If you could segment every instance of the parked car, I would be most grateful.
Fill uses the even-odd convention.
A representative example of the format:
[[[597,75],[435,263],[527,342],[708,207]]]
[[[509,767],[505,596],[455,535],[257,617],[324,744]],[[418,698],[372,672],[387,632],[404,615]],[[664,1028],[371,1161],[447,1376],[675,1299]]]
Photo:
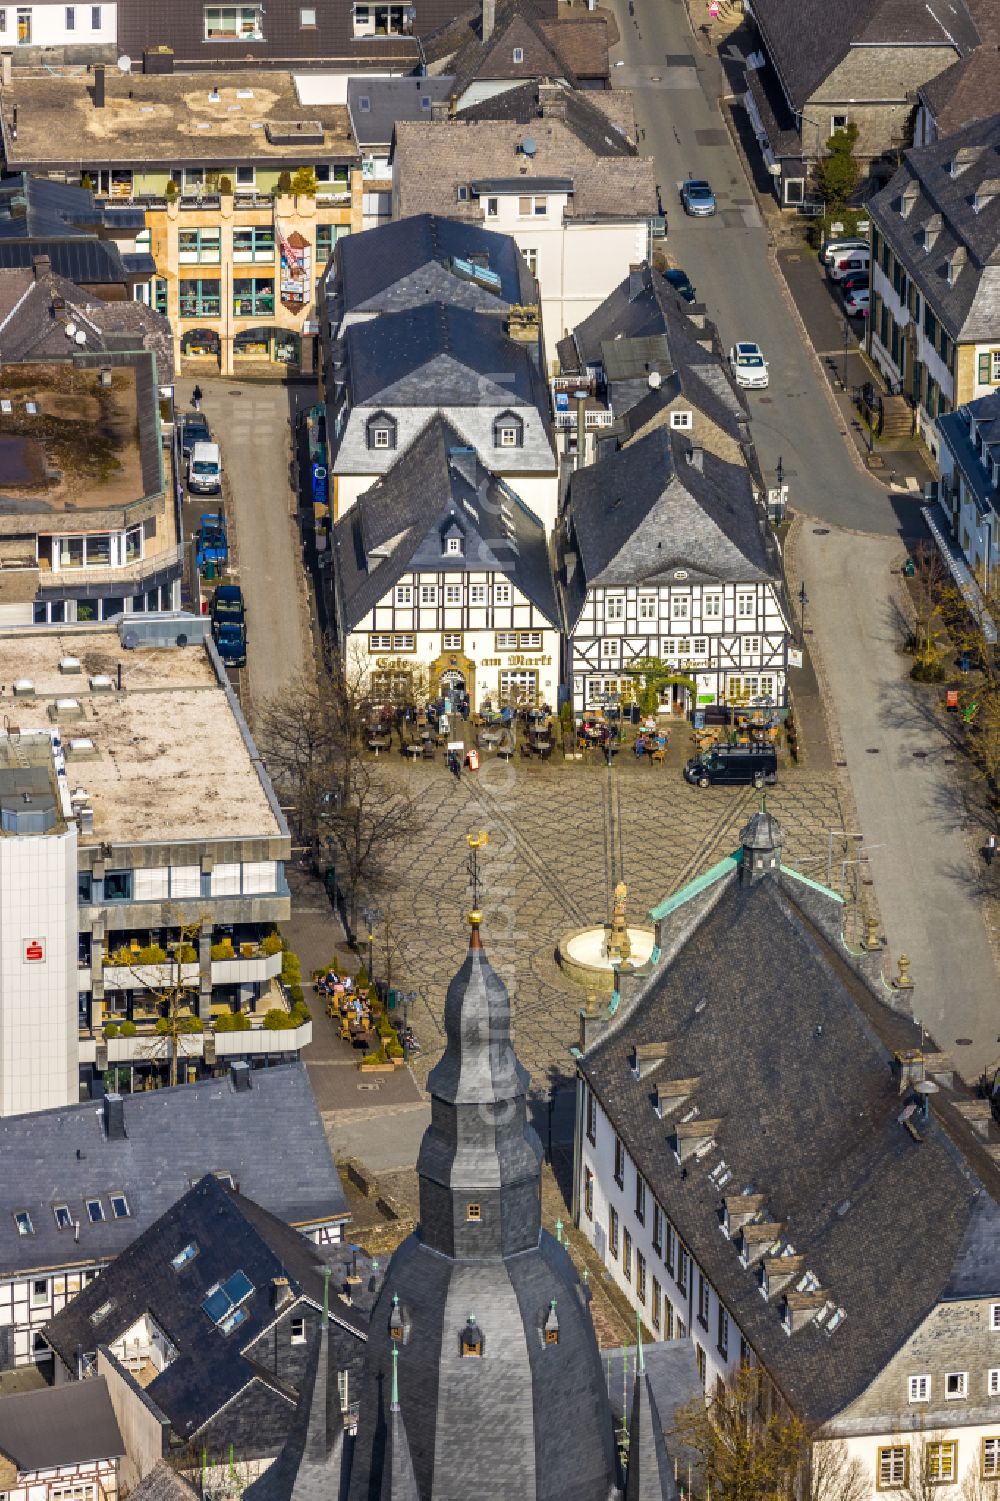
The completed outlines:
[[[853,288],[844,294],[844,309],[849,317],[867,317],[870,309],[870,296],[868,286]]]
[[[189,491],[193,493],[211,495],[220,493],[222,486],[222,466],[220,449],[217,443],[199,441],[194,444],[189,458],[187,482]]]
[[[696,301],[696,292],[686,272],[679,268],[668,268],[663,274],[666,281],[671,285],[681,298],[690,303]]]
[[[247,658],[247,641],[245,623],[241,621],[224,621],[220,623],[213,623],[213,638],[221,659],[227,666],[240,667],[245,666]]]
[[[213,629],[217,624],[226,623],[245,624],[246,613],[244,597],[240,585],[221,585],[216,588],[211,602],[210,613]]]
[[[200,518],[196,542],[196,560],[198,569],[202,570],[206,564],[211,563],[216,566],[225,565],[228,560],[228,542],[225,519],[223,513],[203,513]]]
[[[838,285],[842,294],[861,288],[867,288],[869,284],[869,274],[865,271],[855,271],[841,279]]]
[[[837,282],[854,273],[862,272],[867,276],[870,265],[870,251],[866,250],[849,252],[833,261],[827,270],[828,277]]]
[[[769,383],[768,367],[759,346],[755,342],[742,341],[732,347],[729,353],[729,364],[734,380],[739,387],[762,389],[767,387]]]
[[[204,415],[200,412],[193,412],[183,415],[181,423],[181,445],[182,459],[186,463],[189,459],[192,448],[196,442],[211,442],[210,428]]]
[[[701,756],[689,760],[684,769],[684,777],[690,784],[705,787],[713,785],[753,785],[759,787],[774,784],[777,779],[777,755],[773,746],[723,746],[715,746]]]
[[[820,251],[820,258],[824,265],[828,266],[837,258],[854,250],[869,249],[869,243],[867,238],[859,236],[842,236],[836,238],[832,238],[824,242]]]
[[[715,196],[710,184],[705,180],[687,179],[681,187],[680,196],[686,214],[693,216],[708,216],[716,213],[717,207]]]

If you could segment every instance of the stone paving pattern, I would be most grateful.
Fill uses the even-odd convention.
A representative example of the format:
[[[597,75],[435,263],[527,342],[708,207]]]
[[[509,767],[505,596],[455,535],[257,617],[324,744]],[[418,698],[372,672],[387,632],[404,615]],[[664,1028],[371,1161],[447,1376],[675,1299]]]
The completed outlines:
[[[479,773],[464,773],[459,783],[439,764],[391,768],[416,794],[427,817],[423,832],[395,858],[391,873],[396,891],[380,903],[388,912],[405,977],[394,972],[393,983],[418,992],[411,1021],[422,1047],[413,1069],[421,1085],[444,1046],[443,1007],[446,983],[462,962],[466,941],[464,916],[470,907],[466,835],[485,827],[491,840],[482,857],[484,938],[489,956],[513,996],[516,1047],[537,1092],[566,1081],[572,1070],[568,1049],[578,1041],[578,1013],[584,993],[561,972],[554,954],[560,938],[573,929],[604,922],[611,911],[607,821],[608,772],[603,766],[557,761],[543,765],[515,760],[508,764],[487,760]],[[739,831],[760,798],[752,789],[692,788],[682,781],[678,764],[654,769],[625,756],[612,773],[620,809],[620,849],[629,892],[629,920],[643,923],[650,908],[738,846]],[[828,831],[845,827],[840,790],[834,776],[790,768],[768,794],[768,808],[781,820],[785,833],[785,862],[825,880]],[[683,759],[674,745],[671,759]]]

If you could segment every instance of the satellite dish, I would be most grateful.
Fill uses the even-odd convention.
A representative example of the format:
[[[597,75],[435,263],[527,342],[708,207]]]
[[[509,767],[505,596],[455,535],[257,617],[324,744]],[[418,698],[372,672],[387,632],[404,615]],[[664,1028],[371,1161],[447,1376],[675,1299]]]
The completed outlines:
[[[125,650],[133,650],[137,648],[139,644],[139,638],[135,631],[129,630],[124,633],[122,637],[122,645]]]
[[[118,68],[123,75],[127,75],[131,72],[132,64],[131,58],[126,54],[122,54],[117,61]]]
[[[537,144],[533,137],[526,137],[521,144],[521,150],[524,155],[530,158],[534,157],[537,151]]]
[[[87,340],[87,336],[85,330],[82,329],[78,329],[74,336],[76,344],[81,346],[86,344]]]
[[[915,1092],[921,1095],[926,1096],[939,1092],[939,1086],[930,1080],[922,1080],[913,1085]]]
[[[649,372],[648,381],[649,387],[654,390],[661,386],[661,374],[654,370]]]

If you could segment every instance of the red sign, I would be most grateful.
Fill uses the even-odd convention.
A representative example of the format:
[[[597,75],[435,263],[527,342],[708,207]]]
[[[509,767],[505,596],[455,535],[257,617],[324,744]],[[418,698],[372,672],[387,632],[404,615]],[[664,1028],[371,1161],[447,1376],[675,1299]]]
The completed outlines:
[[[45,962],[45,939],[32,938],[25,941],[23,951],[24,962],[29,963]]]

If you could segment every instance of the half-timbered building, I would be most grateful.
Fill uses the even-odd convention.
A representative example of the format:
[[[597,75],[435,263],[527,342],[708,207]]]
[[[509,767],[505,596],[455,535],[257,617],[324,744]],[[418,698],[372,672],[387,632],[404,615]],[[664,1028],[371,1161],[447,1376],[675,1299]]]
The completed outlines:
[[[0,1481],[6,1501],[116,1501],[119,1494],[119,1464],[126,1450],[105,1379],[99,1378],[54,1389],[48,1387],[16,1392],[0,1398]]]
[[[544,524],[497,475],[485,468],[476,451],[447,420],[435,416],[383,479],[364,494],[333,529],[339,637],[352,671],[365,681],[373,696],[387,701],[408,699],[416,677],[432,697],[467,693],[473,706],[547,702],[555,706],[559,682],[561,637],[556,593]]]
[[[753,498],[749,472],[691,443],[686,436],[661,426],[624,449],[573,475],[559,534],[567,639],[566,675],[575,713],[615,696],[631,697],[638,680],[628,675],[630,664],[652,657],[670,665],[679,681],[667,686],[664,707],[687,711],[693,703],[785,707],[789,628],[781,597],[779,567]]]

